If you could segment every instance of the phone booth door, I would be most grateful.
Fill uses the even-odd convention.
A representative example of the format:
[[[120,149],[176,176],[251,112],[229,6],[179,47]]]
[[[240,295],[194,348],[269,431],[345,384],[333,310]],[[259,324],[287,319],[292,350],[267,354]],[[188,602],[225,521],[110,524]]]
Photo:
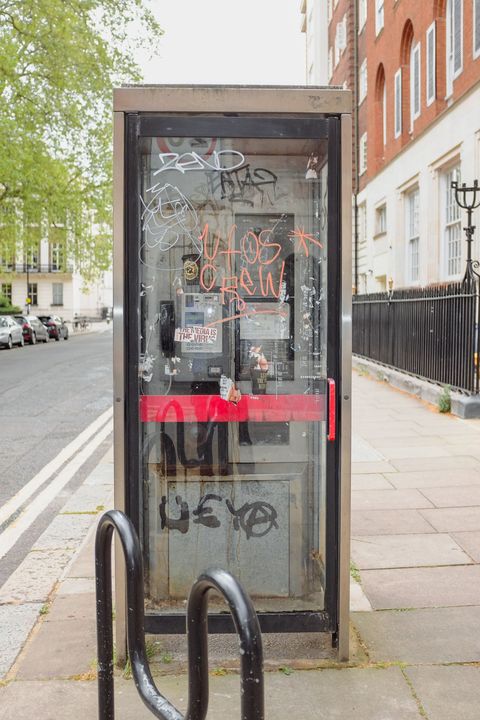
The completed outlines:
[[[126,183],[125,286],[126,400],[125,455],[126,505],[142,539],[146,568],[147,631],[175,632],[184,630],[185,599],[196,576],[207,567],[219,566],[234,573],[252,596],[264,631],[335,631],[337,627],[339,447],[337,429],[340,346],[340,123],[339,117],[194,116],[131,113],[126,115]],[[227,631],[230,621],[219,603],[209,622],[212,631]]]

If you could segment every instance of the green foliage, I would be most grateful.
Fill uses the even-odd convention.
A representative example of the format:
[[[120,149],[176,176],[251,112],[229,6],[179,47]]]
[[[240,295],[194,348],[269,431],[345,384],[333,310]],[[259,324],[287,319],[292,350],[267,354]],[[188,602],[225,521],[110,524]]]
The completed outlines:
[[[111,253],[111,210],[112,90],[114,86],[140,80],[139,70],[132,59],[134,47],[142,44],[155,54],[162,31],[142,0],[4,0],[0,5],[0,252],[3,257],[14,250],[20,240],[27,249],[38,241],[36,233],[28,231],[28,222],[35,223],[45,219],[63,229],[66,249],[86,280],[91,280],[109,265]],[[135,40],[135,33],[144,38],[143,44]],[[19,211],[25,222],[19,224]]]
[[[451,410],[451,387],[448,385],[444,385],[442,392],[439,397],[438,404],[440,413],[449,413]]]
[[[293,674],[294,670],[291,667],[287,666],[282,666],[280,667],[279,668],[279,672],[281,672],[285,675],[289,676],[289,675]]]
[[[0,315],[8,315],[19,314],[23,311],[17,306],[12,306],[9,300],[4,296],[0,294]]]

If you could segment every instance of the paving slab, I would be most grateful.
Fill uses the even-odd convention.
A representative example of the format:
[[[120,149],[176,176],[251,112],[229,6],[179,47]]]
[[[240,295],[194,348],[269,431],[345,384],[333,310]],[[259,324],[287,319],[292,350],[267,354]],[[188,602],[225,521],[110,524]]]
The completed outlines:
[[[465,532],[459,532],[451,533],[452,538],[457,542],[476,563],[480,563],[480,531]]]
[[[480,531],[480,507],[475,507],[424,509],[420,510],[423,517],[439,532],[473,531]]]
[[[45,618],[46,632],[52,630],[51,623],[58,621],[64,621],[72,619],[80,619],[91,620],[95,618],[95,592],[84,592],[73,595],[67,594],[57,594],[53,602],[49,607],[49,611]]]
[[[393,485],[380,474],[353,474],[351,480],[352,490],[370,490],[393,489]]]
[[[16,671],[16,678],[20,680],[47,680],[77,676],[91,672],[96,656],[96,630],[95,619],[89,618],[58,620],[45,620],[38,628],[28,645],[28,652],[20,657]]]
[[[44,533],[38,538],[33,547],[34,550],[60,549],[68,547],[77,548],[82,543],[89,528],[92,523],[92,516],[76,514],[78,515],[57,515]]]
[[[421,699],[422,705],[425,710],[428,720],[477,720],[480,716],[480,667],[455,665],[453,666],[434,666],[407,668],[405,672],[409,678],[417,694]]]
[[[419,459],[421,460],[430,459],[436,463],[437,459],[442,457],[447,458],[452,458],[452,448],[445,447],[445,443],[442,444],[439,438],[439,444],[430,446],[422,443],[417,446],[409,446],[407,442],[401,443],[396,446],[391,446],[381,447],[381,451],[385,455],[389,462],[399,469],[397,461],[413,459]]]
[[[370,570],[362,571],[361,576],[362,585],[366,594],[374,609],[415,608],[475,605],[480,603],[480,566],[476,565],[461,566]]]
[[[411,610],[407,611],[360,612],[352,614],[352,621],[367,649],[371,662],[403,662],[412,664],[480,662],[480,634],[476,631],[480,626],[480,606],[470,606]]]
[[[421,457],[389,459],[392,465],[401,472],[429,470],[442,470],[451,469],[456,472],[459,470],[471,470],[480,475],[480,462],[474,458],[469,456],[457,456],[439,457],[438,454],[431,457]]]
[[[352,461],[352,473],[386,473],[395,471],[395,467],[391,464],[385,461],[372,461],[358,462]]]
[[[457,471],[450,469],[440,470],[425,470],[421,472],[408,472],[386,473],[385,476],[394,487],[401,489],[421,489],[431,487],[460,486],[465,485],[467,486],[480,485],[480,473],[472,469],[460,469]]]
[[[426,566],[460,565],[471,564],[472,560],[448,534],[436,534],[380,535],[363,536],[359,539],[352,538],[351,550],[352,558],[358,569],[419,567]]]
[[[42,604],[29,603],[21,605],[0,605],[0,624],[1,632],[0,655],[0,679],[6,674],[15,660],[20,649],[31,631],[37,620]]]
[[[419,533],[432,533],[433,528],[417,510],[408,509],[392,510],[380,509],[382,510],[355,510],[352,515],[351,522],[351,528],[352,536],[388,534]]]
[[[76,551],[73,547],[64,549],[44,550],[31,551],[17,569],[4,584],[0,590],[0,603],[27,602],[45,602],[66,565],[71,559]]]
[[[388,457],[390,456],[385,448],[396,449],[408,448],[412,449],[418,446],[420,447],[429,446],[442,447],[446,446],[445,439],[435,435],[427,436],[421,436],[412,434],[412,435],[393,438],[383,437],[369,438],[369,443],[376,448],[377,448]]]
[[[406,680],[398,667],[383,669],[356,669],[312,671],[296,671],[289,675],[278,672],[265,674],[266,717],[282,720],[289,720],[293,717],[313,717],[317,720],[344,720],[350,718],[357,720],[422,720]],[[35,716],[45,720],[55,720],[59,717],[77,717],[80,707],[83,716],[89,718],[96,717],[96,682],[51,681],[46,683],[17,681],[8,686],[5,693],[6,713],[2,720],[17,720],[21,717]],[[240,699],[239,676],[230,674],[224,677],[210,677],[210,701],[208,715],[209,720],[223,720],[227,717],[240,717]],[[115,686],[116,714],[117,720],[149,720],[152,716],[137,695],[133,681],[119,679]],[[157,680],[162,693],[184,713],[187,702],[187,677],[165,676]]]
[[[432,503],[421,493],[415,489],[392,489],[390,490],[351,491],[352,511],[362,510],[395,509],[412,509],[429,508],[433,507]]]
[[[435,488],[424,488],[421,492],[437,507],[443,508],[444,507],[467,507],[480,506],[480,485],[462,486]]]

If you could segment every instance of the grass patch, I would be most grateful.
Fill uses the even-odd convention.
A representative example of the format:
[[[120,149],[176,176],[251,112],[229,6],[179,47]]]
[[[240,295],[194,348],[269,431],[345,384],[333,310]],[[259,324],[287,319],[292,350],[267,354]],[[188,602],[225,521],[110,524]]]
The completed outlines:
[[[350,574],[353,579],[358,583],[361,584],[361,578],[360,573],[358,569],[353,561],[350,561]]]

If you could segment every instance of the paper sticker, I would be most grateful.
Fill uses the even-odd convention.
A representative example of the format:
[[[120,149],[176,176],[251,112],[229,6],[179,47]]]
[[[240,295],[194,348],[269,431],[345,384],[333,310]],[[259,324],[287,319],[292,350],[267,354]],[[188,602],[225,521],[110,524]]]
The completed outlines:
[[[220,394],[221,398],[232,403],[237,404],[241,398],[241,394],[232,380],[226,376],[222,375],[219,382],[220,390]]]
[[[174,339],[178,342],[204,344],[212,344],[216,342],[217,338],[217,328],[213,328],[198,326],[191,326],[193,327],[177,328],[176,327]]]

